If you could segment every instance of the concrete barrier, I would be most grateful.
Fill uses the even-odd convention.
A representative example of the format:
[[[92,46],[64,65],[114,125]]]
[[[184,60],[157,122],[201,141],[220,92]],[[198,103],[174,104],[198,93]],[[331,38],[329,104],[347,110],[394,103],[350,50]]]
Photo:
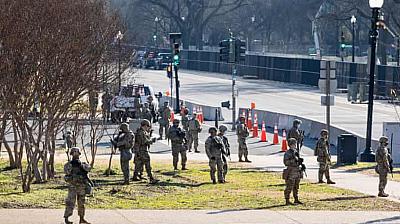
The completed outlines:
[[[193,108],[196,108],[201,107],[203,112],[204,119],[207,121],[215,121],[216,119],[216,113],[215,113],[217,109],[220,111],[218,119],[220,121],[224,121],[223,115],[222,115],[221,111],[222,111],[221,107],[218,107],[201,104],[193,101],[184,100],[180,100],[180,103],[182,103],[188,108],[189,112],[189,114],[192,114],[193,110]],[[165,101],[166,101],[170,102],[170,107],[175,108],[176,103],[176,99],[172,97],[172,103],[171,101],[171,97],[163,96],[160,100],[160,104],[158,105],[162,106]]]
[[[279,130],[285,129],[288,130],[292,127],[293,120],[298,119],[302,120],[301,129],[305,131],[305,135],[310,138],[318,139],[320,136],[320,131],[326,127],[325,123],[307,118],[286,114],[269,111],[254,109],[255,113],[257,113],[259,126],[260,128],[263,120],[268,128],[273,128],[276,124]],[[357,150],[359,155],[364,151],[366,143],[365,137],[359,135],[340,127],[331,124],[330,136],[329,140],[331,145],[337,146],[337,139],[339,135],[344,134],[351,134],[357,137]],[[372,139],[372,149],[376,149],[379,146],[378,139]],[[239,108],[239,114],[240,116],[244,110],[247,116],[247,108]]]

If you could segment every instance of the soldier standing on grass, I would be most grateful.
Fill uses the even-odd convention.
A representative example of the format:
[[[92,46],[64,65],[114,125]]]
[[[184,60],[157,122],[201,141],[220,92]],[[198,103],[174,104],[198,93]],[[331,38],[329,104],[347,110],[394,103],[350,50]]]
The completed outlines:
[[[376,152],[376,163],[377,161],[376,171],[379,175],[379,192],[378,196],[381,197],[386,197],[390,196],[388,194],[384,192],[387,182],[387,176],[389,172],[391,169],[390,163],[391,157],[389,153],[387,148],[388,144],[388,139],[386,136],[382,136],[379,140],[379,144],[380,144]]]
[[[246,119],[243,115],[239,119],[240,123],[237,125],[236,129],[236,133],[238,138],[239,148],[239,162],[248,162],[251,163],[251,162],[248,158],[248,150],[247,146],[246,139],[249,135],[249,130],[245,123]],[[244,156],[245,160],[244,161],[242,160],[242,156]]]
[[[120,131],[118,135],[115,139],[112,140],[112,145],[113,143],[114,147],[119,148],[120,152],[120,162],[122,173],[123,171],[124,180],[123,184],[125,185],[129,185],[130,169],[129,165],[129,161],[132,159],[132,155],[131,151],[133,146],[134,141],[134,137],[133,133],[129,129],[129,127],[127,123],[122,123],[120,126]]]
[[[79,148],[73,147],[70,151],[70,155],[72,156],[72,160],[66,163],[64,167],[65,176],[64,178],[68,185],[68,194],[65,200],[65,204],[66,206],[64,214],[65,224],[72,224],[73,222],[69,221],[69,217],[72,216],[76,201],[78,205],[78,214],[80,218],[79,224],[86,224],[90,223],[84,219],[85,213],[85,196],[91,192],[91,188],[87,174],[90,170],[90,166],[86,163],[79,160],[81,154]]]
[[[228,171],[228,164],[227,157],[231,158],[230,157],[230,146],[228,138],[225,135],[225,134],[228,129],[225,125],[220,125],[219,127],[219,131],[218,135],[222,140],[222,141],[224,144],[224,150],[222,155],[223,167],[223,173],[224,179],[226,182],[226,175]]]
[[[336,184],[330,178],[330,173],[331,157],[329,149],[328,131],[324,129],[322,129],[320,134],[321,136],[318,141],[317,140],[316,147],[314,153],[317,157],[317,161],[319,162],[319,170],[318,174],[319,182],[317,183],[325,183],[323,180],[324,173],[328,184]]]
[[[217,135],[217,129],[214,127],[210,127],[209,130],[210,135],[207,139],[205,143],[205,150],[207,155],[209,159],[210,172],[210,176],[213,183],[213,184],[217,184],[215,177],[215,172],[218,171],[218,182],[221,183],[225,183],[224,176],[223,163],[222,159],[222,155],[224,151],[224,145],[222,139],[218,136]]]
[[[302,172],[300,166],[302,163],[303,158],[299,158],[298,153],[296,148],[297,146],[297,141],[293,138],[288,139],[289,150],[285,151],[283,164],[287,167],[283,171],[283,179],[285,180],[286,186],[284,193],[285,200],[287,205],[294,205],[290,201],[290,195],[293,191],[294,204],[303,204],[298,197],[298,193],[300,182],[301,177],[302,179]]]
[[[186,151],[187,150],[185,145],[186,141],[186,137],[185,139],[186,133],[180,128],[179,127],[180,122],[178,119],[174,119],[173,124],[173,125],[169,130],[168,134],[168,138],[171,140],[172,146],[173,164],[174,170],[178,170],[178,167],[177,169],[179,158],[179,153],[181,156],[181,160],[182,170],[187,170],[186,165],[187,160]]]
[[[135,181],[139,181],[139,175],[142,171],[143,170],[143,166],[145,166],[147,174],[152,184],[156,183],[157,181],[153,176],[151,171],[151,167],[149,151],[148,151],[151,144],[153,144],[156,140],[157,139],[151,137],[150,134],[151,125],[150,121],[146,120],[141,121],[141,126],[137,131],[135,135],[135,143],[134,147],[135,151],[135,155],[137,160],[135,163],[135,167],[133,179]]]

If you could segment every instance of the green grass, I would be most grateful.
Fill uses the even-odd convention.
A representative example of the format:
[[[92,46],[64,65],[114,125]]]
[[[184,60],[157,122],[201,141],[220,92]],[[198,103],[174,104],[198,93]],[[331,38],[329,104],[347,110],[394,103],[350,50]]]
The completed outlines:
[[[99,185],[95,190],[95,196],[88,198],[88,207],[102,209],[232,209],[248,209],[307,210],[387,210],[400,211],[400,204],[371,196],[367,196],[362,194],[329,186],[302,181],[300,188],[300,197],[305,204],[300,206],[283,206],[284,201],[283,196],[284,182],[281,178],[281,174],[261,171],[232,162],[227,178],[228,183],[214,185],[210,183],[209,170],[207,163],[189,164],[190,171],[171,172],[171,164],[166,161],[153,162],[153,171],[160,182],[155,185],[150,185],[146,181],[134,182],[128,186],[120,186],[122,177],[115,160],[113,169],[117,171],[117,175],[108,177],[102,176],[106,166],[106,161],[99,162],[91,174],[92,179]],[[0,188],[0,207],[7,208],[63,208],[67,189],[61,173],[55,179],[43,184],[33,184],[31,193],[21,193],[17,170],[5,171],[6,161],[0,159]],[[62,166],[60,163],[57,167],[59,172]]]

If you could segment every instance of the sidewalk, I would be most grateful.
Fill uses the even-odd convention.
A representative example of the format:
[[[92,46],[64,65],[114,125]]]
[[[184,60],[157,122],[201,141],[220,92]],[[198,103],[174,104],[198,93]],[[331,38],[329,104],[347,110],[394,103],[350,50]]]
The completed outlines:
[[[346,211],[342,212],[320,211],[282,211],[260,210],[88,210],[86,216],[87,220],[93,224],[171,224],[240,224],[264,224],[268,223],[275,224],[351,224],[400,223],[400,217],[397,212],[362,212]],[[6,224],[63,224],[63,210],[35,209],[24,210],[20,209],[1,209],[0,216],[1,223]],[[78,219],[76,213],[71,220],[77,223]]]

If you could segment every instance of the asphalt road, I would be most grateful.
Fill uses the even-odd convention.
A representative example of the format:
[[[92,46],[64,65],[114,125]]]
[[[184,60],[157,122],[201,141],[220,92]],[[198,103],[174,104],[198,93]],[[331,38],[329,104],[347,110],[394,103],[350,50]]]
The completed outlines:
[[[290,83],[286,83],[264,80],[247,80],[239,78],[237,82],[239,90],[238,107],[249,107],[251,102],[255,102],[257,108],[271,111],[289,114],[305,117],[323,122],[325,121],[325,107],[320,105],[320,98],[321,94],[318,88]],[[180,93],[182,99],[189,100],[209,105],[219,106],[222,101],[231,100],[231,83],[229,75],[194,71],[183,70],[179,72],[180,84]],[[337,94],[335,98],[335,105],[331,110],[331,124],[340,127],[365,137],[366,130],[367,104],[352,104],[348,102],[345,94]],[[166,71],[144,70],[139,70],[134,74],[129,70],[124,73],[128,77],[127,82],[135,81],[151,84],[156,91],[166,92],[169,88],[169,80],[166,76]],[[373,123],[373,138],[376,139],[382,134],[383,124],[384,121],[400,121],[393,106],[381,101],[375,101]],[[227,121],[231,119],[231,111],[223,108],[223,114]]]

